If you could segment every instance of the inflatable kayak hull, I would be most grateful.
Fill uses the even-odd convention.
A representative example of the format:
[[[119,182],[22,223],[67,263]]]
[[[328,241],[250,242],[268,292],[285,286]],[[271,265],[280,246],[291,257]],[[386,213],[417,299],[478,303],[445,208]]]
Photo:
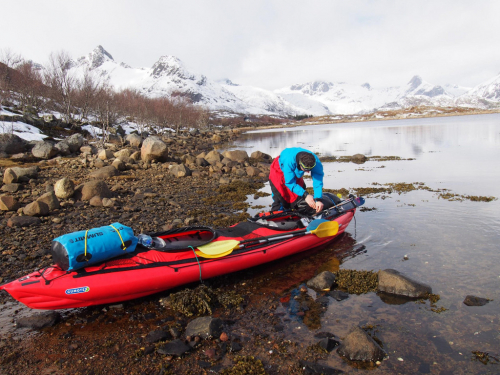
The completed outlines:
[[[154,249],[146,249],[118,258],[113,259],[98,265],[71,272],[64,271],[55,265],[32,273],[9,283],[0,286],[16,299],[29,307],[37,309],[61,309],[113,303],[142,297],[203,279],[207,279],[252,267],[325,245],[344,232],[354,215],[356,208],[352,208],[326,219],[335,220],[339,225],[339,232],[334,236],[321,238],[313,234],[304,234],[266,243],[252,243],[253,239],[284,233],[282,229],[251,223],[241,223],[217,232],[216,239],[208,230],[198,229],[188,229],[179,235],[168,233],[155,235],[169,242],[185,241],[187,246],[180,246],[174,251],[169,251]],[[228,255],[216,258],[203,258],[195,254],[194,247],[188,245],[189,239],[197,237],[192,243],[199,243],[205,239],[211,242],[233,240],[246,241],[249,245],[233,251]],[[285,233],[292,233],[295,231],[286,230]],[[288,222],[293,222],[294,218],[289,218]]]

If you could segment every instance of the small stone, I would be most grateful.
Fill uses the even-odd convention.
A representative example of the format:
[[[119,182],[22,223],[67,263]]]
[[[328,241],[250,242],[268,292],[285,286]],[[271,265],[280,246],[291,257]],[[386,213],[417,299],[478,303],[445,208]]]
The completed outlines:
[[[220,336],[220,340],[223,342],[225,342],[229,340],[229,338],[227,334],[228,333],[223,332]]]

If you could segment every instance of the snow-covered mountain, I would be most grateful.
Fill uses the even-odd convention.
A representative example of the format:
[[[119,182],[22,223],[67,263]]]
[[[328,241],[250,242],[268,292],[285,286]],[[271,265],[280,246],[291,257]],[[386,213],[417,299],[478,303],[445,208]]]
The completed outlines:
[[[272,91],[254,87],[235,84],[228,79],[215,81],[203,75],[189,71],[177,57],[167,55],[162,57],[150,67],[140,68],[133,68],[124,63],[117,63],[110,54],[101,45],[90,53],[73,62],[72,69],[80,73],[86,68],[98,75],[109,78],[109,82],[117,89],[133,88],[150,97],[170,96],[177,91],[186,95],[195,103],[206,107],[211,110],[226,111],[247,114],[261,114],[285,116],[307,114],[320,115],[369,113],[377,110],[407,108],[413,106],[461,106],[485,108],[496,106],[500,103],[500,75],[471,89],[454,85],[438,86],[425,81],[420,76],[414,76],[406,85],[399,87],[375,88],[368,83],[358,85],[342,82],[334,82],[317,81],[293,85]]]
[[[457,98],[457,105],[467,106],[486,109],[493,107],[497,108],[500,107],[500,73],[498,75],[487,81],[471,89],[464,94]]]
[[[227,82],[217,82],[209,79],[205,76],[188,71],[181,60],[173,56],[163,56],[149,68],[133,68],[124,63],[117,63],[113,58],[102,46],[99,46],[89,54],[78,59],[73,65],[76,70],[82,71],[87,68],[99,75],[109,77],[109,82],[117,89],[133,88],[150,97],[158,97],[169,96],[176,92],[180,92],[188,96],[194,103],[205,106],[211,110],[230,111],[240,113],[290,115],[301,113],[300,109],[295,108],[273,92],[252,87],[235,85]]]

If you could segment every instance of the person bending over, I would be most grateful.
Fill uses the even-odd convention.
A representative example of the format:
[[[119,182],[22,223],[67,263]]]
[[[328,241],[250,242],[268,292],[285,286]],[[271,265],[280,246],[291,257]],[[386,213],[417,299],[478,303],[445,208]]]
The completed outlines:
[[[303,200],[318,213],[323,210],[324,205],[321,201],[324,175],[323,167],[319,159],[314,153],[302,148],[295,147],[284,149],[271,165],[269,179],[273,197],[272,211],[294,208]],[[314,197],[306,192],[303,177],[305,172],[310,172],[313,181]]]

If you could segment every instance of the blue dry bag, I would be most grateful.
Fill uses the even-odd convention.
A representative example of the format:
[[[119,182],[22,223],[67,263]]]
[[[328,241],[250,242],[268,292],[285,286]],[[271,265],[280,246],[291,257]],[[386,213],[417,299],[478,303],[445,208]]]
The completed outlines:
[[[66,234],[53,240],[50,251],[54,261],[61,269],[70,271],[96,264],[135,250],[138,240],[134,235],[132,229],[119,223],[114,223],[107,226]]]

